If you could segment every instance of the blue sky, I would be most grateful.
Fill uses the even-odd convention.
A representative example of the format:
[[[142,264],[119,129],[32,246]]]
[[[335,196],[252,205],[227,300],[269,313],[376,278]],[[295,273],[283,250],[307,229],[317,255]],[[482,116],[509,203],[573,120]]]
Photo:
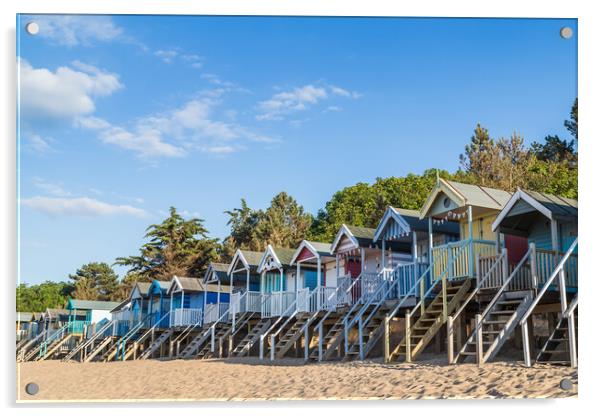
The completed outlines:
[[[435,168],[456,170],[459,155],[478,121],[496,138],[517,132],[529,143],[551,133],[569,137],[563,125],[577,92],[577,39],[561,39],[559,28],[569,25],[577,34],[576,20],[230,17],[156,16],[22,16],[18,19],[20,210],[20,281],[30,283],[64,279],[89,260],[112,263],[117,256],[136,254],[146,227],[161,220],[171,205],[188,217],[201,217],[213,236],[223,238],[228,232],[224,210],[236,207],[243,196],[253,208],[265,208],[275,193],[286,190],[315,215],[335,191],[358,182]],[[41,29],[35,37],[25,32],[25,24],[34,20]]]

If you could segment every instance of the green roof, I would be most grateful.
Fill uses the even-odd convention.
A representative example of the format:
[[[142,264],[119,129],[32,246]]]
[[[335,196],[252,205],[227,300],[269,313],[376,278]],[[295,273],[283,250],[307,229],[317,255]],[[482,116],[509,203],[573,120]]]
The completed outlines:
[[[74,309],[79,310],[111,310],[118,306],[120,302],[107,301],[85,300],[73,299],[69,299],[67,306],[67,309],[72,310]]]
[[[259,264],[262,258],[263,254],[263,252],[252,251],[246,250],[240,250],[248,264],[251,266],[257,267]]]
[[[353,236],[359,239],[367,239],[371,240],[375,237],[374,236],[376,230],[372,228],[363,227],[347,225],[348,230],[353,234]]]
[[[274,252],[276,255],[280,263],[284,266],[288,266],[291,262],[296,251],[295,249],[283,248],[273,248]]]

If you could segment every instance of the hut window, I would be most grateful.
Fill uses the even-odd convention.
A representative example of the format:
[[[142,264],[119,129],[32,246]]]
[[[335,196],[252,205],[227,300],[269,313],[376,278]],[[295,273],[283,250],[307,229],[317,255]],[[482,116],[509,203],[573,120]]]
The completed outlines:
[[[445,208],[449,208],[451,202],[449,198],[447,197],[445,197],[443,201],[443,204]]]

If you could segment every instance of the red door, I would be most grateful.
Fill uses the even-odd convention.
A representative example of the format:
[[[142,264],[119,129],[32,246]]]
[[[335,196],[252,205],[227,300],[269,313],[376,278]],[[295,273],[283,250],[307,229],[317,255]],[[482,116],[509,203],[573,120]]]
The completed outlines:
[[[528,250],[528,238],[518,236],[505,234],[504,236],[505,246],[507,250],[508,254],[508,260],[510,264],[517,264],[524,257]]]

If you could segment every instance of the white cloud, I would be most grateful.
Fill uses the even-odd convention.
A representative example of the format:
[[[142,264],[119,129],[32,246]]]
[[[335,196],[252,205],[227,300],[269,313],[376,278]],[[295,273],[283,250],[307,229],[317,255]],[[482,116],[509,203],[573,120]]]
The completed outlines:
[[[46,214],[54,216],[59,216],[63,215],[92,217],[114,215],[125,215],[143,218],[148,215],[144,210],[128,205],[114,205],[86,197],[74,198],[57,198],[37,196],[36,197],[21,199],[21,205]]]
[[[76,124],[81,127],[97,131],[99,139],[104,143],[116,146],[132,151],[141,158],[174,157],[183,156],[191,150],[197,150],[208,153],[224,155],[241,149],[240,143],[244,141],[255,142],[274,142],[275,140],[267,136],[257,134],[235,123],[216,120],[213,115],[215,107],[220,104],[219,100],[211,96],[201,96],[195,99],[190,100],[179,107],[159,113],[137,119],[131,126],[114,126],[104,120],[94,117],[81,117]]]
[[[24,144],[25,148],[29,149],[36,153],[43,154],[51,153],[54,150],[50,144],[51,139],[43,138],[39,135],[34,133],[27,133],[22,136],[25,140]]]
[[[352,98],[356,99],[361,97],[361,94],[357,92],[353,91],[349,91],[340,87],[334,86],[335,85],[330,85],[329,87],[332,93],[339,96],[348,98]]]
[[[106,72],[95,67],[78,61],[72,62],[72,67],[62,66],[53,71],[45,68],[33,68],[26,60],[20,59],[19,63],[20,75],[20,105],[21,117],[27,120],[41,118],[71,118],[92,113],[95,109],[94,98],[109,95],[123,87],[116,74]]]
[[[169,64],[173,62],[173,59],[179,54],[174,50],[159,50],[155,51],[154,55],[158,57],[164,62]]]
[[[338,106],[329,106],[323,111],[324,113],[331,112],[338,112],[342,111],[342,108]]]
[[[25,21],[25,24],[35,20],[39,27],[39,32],[37,36],[48,39],[53,43],[66,46],[89,45],[97,41],[106,42],[111,41],[122,36],[124,30],[115,24],[110,16],[84,15],[42,15],[38,16],[33,16]]]
[[[274,95],[269,100],[261,101],[258,105],[259,113],[256,117],[257,120],[282,120],[284,116],[293,113],[306,110],[322,101],[333,97],[334,96],[348,98],[359,98],[359,93],[348,91],[342,88],[334,86],[322,87],[309,84],[302,87],[294,88],[293,90],[280,92]]]
[[[33,180],[34,185],[46,193],[53,196],[62,197],[71,196],[71,193],[63,188],[63,185],[60,183],[52,183],[47,181],[42,178],[34,177]]]

